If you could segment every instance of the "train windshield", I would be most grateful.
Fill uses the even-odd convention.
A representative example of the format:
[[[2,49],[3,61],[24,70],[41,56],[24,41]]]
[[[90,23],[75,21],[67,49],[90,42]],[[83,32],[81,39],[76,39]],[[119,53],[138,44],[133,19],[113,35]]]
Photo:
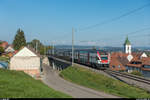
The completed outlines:
[[[102,60],[108,60],[108,57],[101,57]]]

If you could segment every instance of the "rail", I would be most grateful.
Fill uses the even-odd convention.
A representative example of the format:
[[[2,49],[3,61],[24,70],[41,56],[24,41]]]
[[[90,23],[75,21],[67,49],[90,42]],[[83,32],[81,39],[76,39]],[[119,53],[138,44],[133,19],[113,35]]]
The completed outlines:
[[[119,76],[123,77],[137,81],[148,84],[149,86],[150,84],[150,80],[148,79],[147,79],[133,75],[131,75],[124,73],[115,71],[107,70],[109,69],[103,71],[106,72],[108,74],[110,74],[116,76],[116,75]]]
[[[104,71],[104,72],[110,75],[110,74],[114,76],[119,76],[123,77],[137,81],[148,84],[149,86],[150,84],[150,80],[142,77],[129,74],[115,71],[109,70],[111,69],[102,70]],[[50,56],[53,58],[60,61],[68,63],[72,63],[71,62],[57,58],[58,57],[54,57]],[[97,70],[96,68],[95,70]],[[89,66],[88,65],[88,67],[89,67]]]

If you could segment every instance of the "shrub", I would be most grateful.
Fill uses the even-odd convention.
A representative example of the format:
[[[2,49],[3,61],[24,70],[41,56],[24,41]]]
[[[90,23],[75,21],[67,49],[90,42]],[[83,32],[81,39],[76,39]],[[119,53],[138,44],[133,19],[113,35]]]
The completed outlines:
[[[131,72],[131,74],[141,76],[143,76],[141,72],[135,70]]]

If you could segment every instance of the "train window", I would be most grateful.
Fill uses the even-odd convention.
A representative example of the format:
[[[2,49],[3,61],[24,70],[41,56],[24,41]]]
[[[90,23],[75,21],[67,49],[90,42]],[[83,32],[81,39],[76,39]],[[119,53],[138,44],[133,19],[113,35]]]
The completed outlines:
[[[107,60],[109,58],[107,57],[101,57],[102,60]]]

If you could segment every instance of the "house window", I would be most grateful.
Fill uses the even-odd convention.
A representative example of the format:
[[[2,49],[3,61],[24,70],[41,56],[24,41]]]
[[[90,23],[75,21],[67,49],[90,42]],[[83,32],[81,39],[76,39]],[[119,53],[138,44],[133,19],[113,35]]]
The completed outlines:
[[[114,64],[112,67],[115,68]]]
[[[144,68],[150,68],[150,66],[149,65],[145,65]]]
[[[120,65],[118,65],[118,68],[120,68]]]

